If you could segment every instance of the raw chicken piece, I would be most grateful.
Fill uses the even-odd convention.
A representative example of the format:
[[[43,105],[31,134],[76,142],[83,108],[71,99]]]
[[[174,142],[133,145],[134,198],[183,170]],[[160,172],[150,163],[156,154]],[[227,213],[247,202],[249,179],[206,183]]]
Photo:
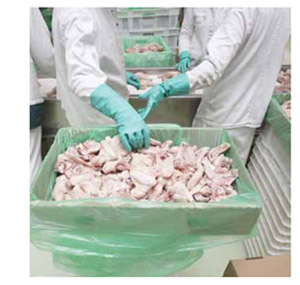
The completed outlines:
[[[65,153],[58,155],[56,170],[59,174],[52,195],[55,201],[89,198],[126,198],[141,201],[145,200],[167,202],[215,202],[238,194],[231,185],[238,175],[237,169],[231,169],[232,160],[221,153],[228,149],[229,144],[224,144],[211,150],[207,147],[198,148],[183,141],[179,146],[172,146],[172,141],[168,140],[163,143],[159,141],[151,139],[149,148],[131,152],[125,150],[118,136],[113,138],[107,137],[101,142],[87,141],[75,146],[70,146]]]
[[[222,154],[216,158],[213,163],[214,166],[222,168],[226,168],[228,170],[230,167],[232,163],[232,159],[228,157],[225,157],[224,154]]]
[[[212,162],[220,155],[226,151],[230,148],[230,144],[228,143],[224,143],[214,148],[209,151],[207,157],[208,155],[209,160]]]
[[[149,75],[145,73],[141,72],[138,72],[134,74],[141,80],[142,79],[147,80],[149,77]]]
[[[106,162],[103,166],[101,170],[104,174],[113,173],[119,171],[129,170],[130,168],[130,164],[126,162],[121,159],[118,160],[112,161],[110,161]]]
[[[142,46],[138,44],[136,44],[131,47],[126,49],[126,53],[140,53],[155,52],[159,52],[163,51],[163,46],[162,46],[157,43],[150,43],[152,44],[147,44]]]
[[[160,146],[163,144],[161,142],[152,138],[150,138],[150,145],[153,146]]]
[[[154,157],[153,157],[150,155],[148,155],[140,153],[134,153],[133,152],[132,157],[130,164],[132,168],[138,167],[141,166],[151,167],[154,163]]]
[[[193,198],[191,194],[186,187],[184,183],[180,182],[176,182],[175,184],[166,187],[168,194],[174,198],[174,201],[179,202],[192,202],[193,200]]]
[[[162,160],[159,155],[156,155],[156,163],[158,167],[158,171],[156,172],[160,173],[158,174],[164,178],[170,178],[172,175],[174,171],[173,157],[169,157],[167,158]]]
[[[190,190],[192,190],[194,187],[195,186],[199,183],[204,173],[204,169],[202,165],[200,163],[198,169],[195,173],[194,173],[192,177],[189,181],[187,185],[187,188]]]
[[[282,105],[282,108],[285,113],[288,117],[289,118],[291,118],[291,100],[287,100],[289,101],[285,101]]]
[[[280,72],[277,79],[277,83],[275,87],[274,92],[279,93],[290,93],[291,91],[291,70],[289,69],[284,72],[282,69]]]
[[[209,147],[204,147],[200,148],[200,149],[196,151],[197,163],[197,165],[201,164],[204,157],[208,154],[209,150]]]
[[[136,186],[137,185],[142,185],[149,188],[153,187],[157,183],[155,175],[152,172],[149,168],[143,167],[139,167],[141,168],[135,168],[130,170],[130,174],[132,179]]]
[[[87,141],[83,143],[83,145],[87,151],[88,154],[95,154],[99,153],[101,146],[101,144],[92,140],[91,141]]]
[[[178,71],[168,71],[170,72],[166,72],[162,74],[158,75],[158,77],[162,79],[164,81],[168,79],[172,78],[180,74]]]
[[[238,177],[238,173],[237,169],[232,170],[228,171],[228,170],[225,172],[219,170],[221,169],[217,167],[210,163],[210,161],[206,158],[204,158],[203,161],[205,172],[208,178],[214,181],[219,185],[231,185],[236,178]]]
[[[65,200],[64,199],[65,194],[67,194],[69,190],[67,184],[68,180],[66,176],[62,175],[61,175],[56,178],[56,183],[53,190],[52,194],[52,198],[57,201]]]
[[[203,197],[205,196],[201,195],[201,193],[197,193],[193,195],[194,200],[197,202],[208,202],[210,199],[207,197]]]

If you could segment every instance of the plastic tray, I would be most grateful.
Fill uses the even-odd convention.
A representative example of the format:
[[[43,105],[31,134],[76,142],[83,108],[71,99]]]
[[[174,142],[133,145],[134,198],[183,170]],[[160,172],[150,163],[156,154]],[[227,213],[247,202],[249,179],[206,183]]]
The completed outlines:
[[[175,36],[179,36],[180,29],[178,28],[174,28],[166,29],[168,28],[163,28],[161,29],[153,29],[139,30],[125,31],[121,31],[121,35],[124,37],[139,36],[160,36],[164,37]]]
[[[260,135],[260,137],[268,151],[272,153],[272,156],[279,166],[280,168],[286,176],[290,181],[291,169],[291,162],[290,155],[286,150],[280,140],[280,139],[275,131],[270,124],[266,124],[263,129],[263,130]]]
[[[148,10],[142,9],[133,10],[123,9],[117,9],[116,15],[117,17],[117,23],[120,31],[126,31],[130,32],[136,30],[154,29],[165,28],[179,28],[179,20],[178,22],[180,12],[180,8],[154,8],[152,9],[146,9]]]
[[[124,58],[126,67],[130,68],[137,67],[167,67],[174,66],[174,60],[172,51],[163,38],[159,36],[146,36],[142,37],[135,37],[123,38],[123,44]],[[163,52],[141,53],[126,53],[125,50],[130,47],[131,47],[135,44],[145,45],[151,43],[157,43],[163,46]]]
[[[291,227],[290,218],[288,218],[287,214],[283,207],[280,203],[278,198],[275,194],[271,188],[267,188],[265,181],[264,182],[265,177],[259,172],[261,168],[255,163],[255,166],[249,164],[249,170],[252,171],[252,179],[254,176],[258,177],[259,181],[256,178],[256,182],[260,183],[259,185],[264,188],[261,188],[263,193],[264,193],[272,205],[273,205],[274,219],[278,219],[285,228],[288,229]],[[255,169],[255,171],[253,171],[253,166]]]
[[[248,169],[251,176],[255,183],[264,203],[263,211],[268,213],[267,215],[276,226],[280,233],[285,236],[289,236],[290,234],[290,227],[291,229],[290,223],[286,223],[278,214],[276,207],[273,202],[268,196],[271,194],[267,191],[265,189],[261,182],[257,172],[253,169],[256,167],[252,166],[249,165]]]
[[[276,230],[270,225],[271,223],[265,215],[265,207],[263,207],[262,215],[261,216],[258,223],[258,228],[259,232],[258,239],[259,240],[265,245],[265,250],[264,252],[269,255],[274,255],[279,253],[280,252],[285,252],[290,250],[290,237],[281,237],[280,239],[279,235],[275,232]],[[249,171],[251,175],[253,174],[249,167]],[[256,183],[258,188],[259,186],[258,182]],[[254,178],[253,180],[256,182]],[[278,249],[278,245],[279,243],[279,247]]]
[[[256,164],[258,171],[258,173],[261,173],[261,177],[262,177],[261,181],[264,183],[266,190],[271,191],[272,191],[274,196],[276,197],[278,202],[276,206],[282,205],[280,206],[283,208],[287,218],[290,219],[291,217],[291,205],[290,200],[285,194],[281,187],[276,180],[273,173],[272,175],[271,171],[264,170],[268,168],[267,167],[262,161],[262,157],[257,148],[256,146],[253,150],[253,154],[255,157]],[[280,197],[282,199],[277,199]]]
[[[279,166],[275,159],[263,142],[261,139],[258,139],[256,143],[256,147],[260,154],[264,164],[267,164],[266,171],[268,171],[273,178],[274,176],[277,183],[282,187],[278,188],[278,189],[283,191],[283,195],[285,196],[288,201],[290,201],[291,197],[291,182],[290,177],[287,177],[282,169],[285,167],[283,166]]]
[[[268,125],[270,125],[277,135],[277,139],[282,145],[286,153],[291,154],[291,121],[287,116],[282,109],[282,105],[281,104],[285,101],[290,99],[292,95],[288,94],[274,94],[270,102],[265,118]]]
[[[272,184],[273,188],[277,194],[278,195],[283,198],[283,202],[290,208],[291,198],[290,183],[282,173],[277,167],[272,158],[267,156],[264,151],[262,144],[258,141],[254,149],[257,155],[257,159],[259,160],[262,167],[263,167],[269,182]]]
[[[267,251],[264,245],[259,236],[255,237],[254,237],[245,241],[244,244],[246,248],[247,254],[247,256],[252,258],[255,257],[260,257],[265,256]]]

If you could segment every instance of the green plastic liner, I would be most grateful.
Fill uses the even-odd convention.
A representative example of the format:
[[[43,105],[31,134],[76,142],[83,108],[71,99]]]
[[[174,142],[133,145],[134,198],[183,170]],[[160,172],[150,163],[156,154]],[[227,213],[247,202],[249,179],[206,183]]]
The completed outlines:
[[[135,67],[170,67],[175,65],[173,57],[172,50],[161,36],[141,36],[139,37],[131,37],[123,38],[123,46],[125,66],[128,68]],[[143,45],[152,43],[157,43],[163,46],[163,52],[136,53],[126,53],[126,49],[131,47],[136,44]]]
[[[291,154],[291,121],[282,109],[282,104],[286,101],[291,99],[291,95],[289,94],[274,94],[271,100],[267,111],[266,118],[267,123],[269,123],[275,131],[284,147],[289,155]]]
[[[182,128],[176,125],[153,125],[151,129],[151,137],[158,140],[163,141],[170,139],[174,141],[176,145],[183,141],[200,146],[214,147],[223,142],[228,142],[233,146],[226,154],[234,160],[233,167],[239,169],[239,177],[234,184],[234,188],[238,191],[239,195],[214,203],[171,203],[144,201],[140,202],[118,198],[102,198],[62,201],[51,201],[51,194],[55,181],[56,175],[54,170],[58,154],[62,153],[70,146],[92,139],[100,142],[107,136],[117,135],[117,129],[113,127],[97,128],[66,128],[60,129],[56,136],[55,140],[31,186],[31,199],[30,203],[31,219],[31,243],[41,249],[52,251],[54,264],[59,267],[80,276],[166,276],[188,267],[202,256],[203,249],[232,242],[240,241],[257,235],[255,225],[261,210],[261,203],[252,181],[239,155],[235,146],[225,130],[208,128]]]

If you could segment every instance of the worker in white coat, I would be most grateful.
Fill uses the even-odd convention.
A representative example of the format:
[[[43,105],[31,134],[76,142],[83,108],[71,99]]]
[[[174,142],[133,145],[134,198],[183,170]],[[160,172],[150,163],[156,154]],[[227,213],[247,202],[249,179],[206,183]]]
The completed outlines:
[[[49,77],[55,77],[54,51],[51,42],[50,33],[44,20],[41,13],[38,8],[31,8],[30,11],[30,181],[32,182],[35,174],[41,165],[42,161],[41,156],[41,132],[42,134],[41,125],[42,111],[43,99],[39,87],[37,76],[36,67],[40,69],[45,75],[49,75]]]
[[[159,103],[164,97],[188,94],[192,90],[205,88],[204,94],[193,123],[193,127],[225,127],[233,139],[244,161],[247,159],[256,128],[260,127],[268,107],[284,55],[285,46],[290,35],[290,9],[286,8],[231,8],[218,28],[213,34],[206,47],[205,55],[199,64],[191,70],[154,87],[139,97],[148,99],[147,107],[139,111],[144,119]],[[202,23],[208,26],[209,23]]]
[[[57,74],[57,94],[60,99],[67,118],[71,126],[83,127],[90,126],[110,125],[116,123],[122,142],[127,150],[149,146],[149,130],[144,121],[128,102],[128,95],[127,83],[139,88],[140,84],[136,76],[130,73],[125,73],[123,54],[120,37],[117,30],[116,22],[109,9],[99,8],[55,8],[53,13],[52,26]]]
[[[184,17],[182,25],[179,36],[179,62],[176,66],[177,70],[183,73],[199,64],[206,54],[206,47],[208,43],[213,34],[223,21],[227,14],[230,8],[185,8],[184,13]]]

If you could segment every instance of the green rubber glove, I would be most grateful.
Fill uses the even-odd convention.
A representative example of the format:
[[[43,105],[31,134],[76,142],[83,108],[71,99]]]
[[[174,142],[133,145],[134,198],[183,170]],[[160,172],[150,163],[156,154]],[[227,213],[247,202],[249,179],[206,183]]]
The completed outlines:
[[[190,88],[188,76],[184,73],[155,86],[143,94],[139,95],[139,99],[148,99],[146,108],[138,110],[142,118],[145,119],[149,115],[152,110],[156,108],[159,104],[165,97],[181,95],[189,94],[189,88]]]
[[[131,85],[138,89],[138,91],[141,87],[139,78],[134,74],[129,72],[126,72],[126,76],[127,84]]]
[[[176,68],[179,72],[184,73],[186,72],[188,68],[190,68],[191,61],[191,57],[189,52],[188,51],[184,51],[180,53],[179,63],[176,66]]]
[[[150,133],[149,129],[143,120],[136,111],[125,99],[106,84],[100,84],[91,94],[90,101],[92,106],[105,115],[115,120],[120,136],[120,138],[123,144],[128,151],[132,151],[132,149],[149,148],[149,139]]]

